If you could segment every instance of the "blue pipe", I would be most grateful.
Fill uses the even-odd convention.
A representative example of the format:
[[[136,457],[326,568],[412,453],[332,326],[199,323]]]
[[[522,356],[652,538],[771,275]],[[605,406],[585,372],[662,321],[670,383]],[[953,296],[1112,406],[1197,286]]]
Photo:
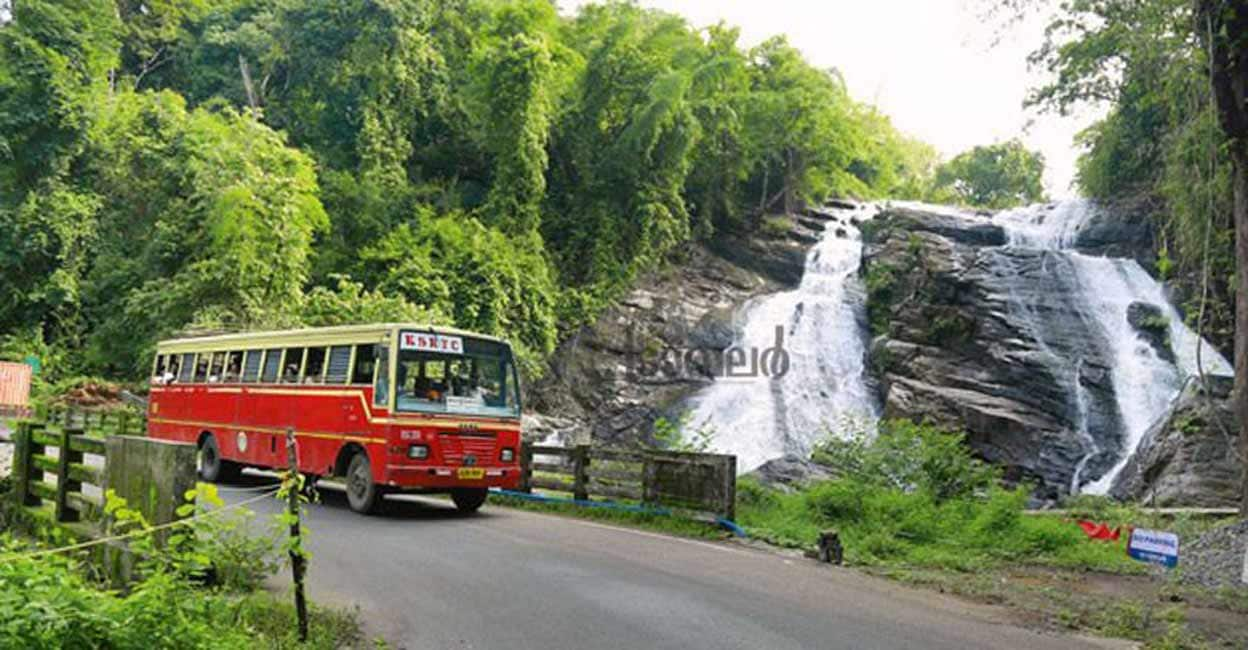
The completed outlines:
[[[672,516],[672,511],[664,508],[654,508],[641,505],[633,505],[623,504],[612,501],[595,501],[551,496],[497,488],[491,488],[491,492],[504,496],[533,502],[570,504],[586,507],[603,508],[620,511],[668,516]],[[715,523],[731,532],[738,537],[747,537],[745,530],[727,518],[717,516]]]

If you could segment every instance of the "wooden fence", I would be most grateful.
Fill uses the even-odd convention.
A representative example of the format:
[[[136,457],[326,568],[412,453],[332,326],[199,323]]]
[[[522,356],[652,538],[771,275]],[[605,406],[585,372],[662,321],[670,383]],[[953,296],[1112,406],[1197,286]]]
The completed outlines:
[[[84,494],[83,484],[96,486],[98,495],[104,493],[104,463],[84,463],[84,454],[105,455],[105,441],[100,437],[88,436],[82,426],[65,425],[65,421],[43,423],[25,419],[18,423],[14,438],[15,447],[14,466],[14,495],[17,505],[37,508],[43,506],[45,500],[52,502],[54,521],[65,523],[97,518],[103,507],[101,497]],[[45,482],[49,474],[55,477],[55,483]],[[50,449],[57,449],[56,457],[49,454]]]
[[[522,478],[520,490],[530,493],[534,488],[570,492],[578,501],[601,497],[626,499],[657,507],[671,507],[714,514],[731,520],[735,515],[736,484],[736,457],[729,455],[604,448],[587,445],[560,447],[524,444],[521,451]]]
[[[143,416],[128,410],[113,410],[107,411],[76,409],[61,407],[50,407],[39,414],[39,419],[45,422],[54,423],[59,427],[65,427],[104,436],[119,435],[146,436],[146,421]]]

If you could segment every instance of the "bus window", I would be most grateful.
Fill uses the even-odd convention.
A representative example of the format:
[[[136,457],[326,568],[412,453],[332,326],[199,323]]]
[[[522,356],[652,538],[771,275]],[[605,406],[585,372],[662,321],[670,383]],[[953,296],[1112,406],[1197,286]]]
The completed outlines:
[[[383,345],[376,348],[376,379],[374,395],[374,404],[380,406],[387,407],[389,403],[389,390],[388,347]]]
[[[261,359],[263,352],[262,350],[248,350],[243,363],[243,368],[241,376],[241,381],[245,383],[255,383],[259,378],[261,370]]]
[[[300,373],[303,366],[305,348],[288,348],[285,353],[284,358],[284,367],[282,377],[282,383],[298,383]]]
[[[351,351],[351,346],[345,345],[330,347],[325,383],[330,384],[343,384],[347,381],[350,369]]]
[[[191,382],[193,379],[193,375],[195,363],[195,355],[191,353],[181,354],[181,362],[177,381],[183,383]]]
[[[168,359],[163,383],[169,384],[177,382],[180,371],[180,355],[168,355],[167,359]]]
[[[208,380],[209,360],[209,353],[199,353],[196,357],[196,364],[195,369],[194,382],[199,383],[203,383]]]
[[[493,342],[465,338],[462,352],[445,353],[440,351],[400,350],[396,372],[396,411],[444,412],[482,415],[516,415],[519,411],[519,400],[515,378],[515,370],[510,351],[505,345]]]
[[[277,383],[280,373],[282,357],[282,349],[267,349],[265,353],[264,367],[261,379],[262,383]]]
[[[304,379],[304,383],[315,384],[322,383],[325,366],[326,356],[326,349],[318,347],[316,348],[308,348],[307,353],[307,358],[303,375]]]
[[[235,383],[239,382],[241,375],[243,353],[239,351],[235,351],[227,353],[224,377],[223,380],[227,383]]]
[[[225,356],[225,352],[216,352],[212,354],[212,359],[208,379],[208,383],[219,383],[222,379],[224,367]]]
[[[165,377],[167,370],[167,357],[164,355],[157,355],[155,361],[151,378],[151,383],[154,385],[159,385],[166,382]]]
[[[363,344],[355,346],[355,362],[350,383],[356,385],[367,385],[372,383],[375,364],[374,356],[377,346],[370,344]]]

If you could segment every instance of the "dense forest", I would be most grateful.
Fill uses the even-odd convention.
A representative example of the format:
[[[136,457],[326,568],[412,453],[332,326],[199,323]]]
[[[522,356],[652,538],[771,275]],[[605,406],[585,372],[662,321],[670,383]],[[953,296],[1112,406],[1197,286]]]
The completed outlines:
[[[936,191],[936,151],[898,132],[880,112],[851,98],[837,72],[815,68],[779,36],[746,49],[731,26],[692,27],[676,16],[620,2],[586,6],[573,16],[560,15],[549,0],[187,0],[19,0],[0,16],[0,318],[8,356],[36,353],[52,371],[136,376],[155,341],[176,332],[323,324],[382,319],[430,320],[512,337],[532,373],[564,333],[591,318],[642,270],[679,259],[685,243],[756,227],[763,213],[787,211],[827,196],[920,197]],[[945,173],[943,193],[964,186]]]

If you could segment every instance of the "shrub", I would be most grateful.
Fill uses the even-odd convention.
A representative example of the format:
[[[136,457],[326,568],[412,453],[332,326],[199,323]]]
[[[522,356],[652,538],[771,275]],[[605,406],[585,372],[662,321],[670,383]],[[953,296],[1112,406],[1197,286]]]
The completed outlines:
[[[838,478],[810,485],[794,494],[769,489],[749,480],[739,484],[738,521],[753,534],[773,542],[810,548],[822,530],[837,529],[851,563],[937,566],[968,572],[993,563],[1025,561],[1077,568],[1122,571],[1140,571],[1125,556],[1122,543],[1090,542],[1074,523],[1054,517],[1025,515],[1029,488],[1003,489],[997,471],[972,457],[960,434],[906,421],[883,422],[874,438],[861,429],[846,437],[827,440],[817,447],[814,459],[837,470]],[[1084,500],[1086,508],[1110,508],[1108,502]]]
[[[999,470],[973,457],[964,441],[964,435],[927,424],[920,424],[905,420],[882,421],[874,434],[862,427],[837,437],[829,437],[816,446],[812,459],[860,483],[909,491],[925,491],[939,501],[985,491],[999,482]]]

